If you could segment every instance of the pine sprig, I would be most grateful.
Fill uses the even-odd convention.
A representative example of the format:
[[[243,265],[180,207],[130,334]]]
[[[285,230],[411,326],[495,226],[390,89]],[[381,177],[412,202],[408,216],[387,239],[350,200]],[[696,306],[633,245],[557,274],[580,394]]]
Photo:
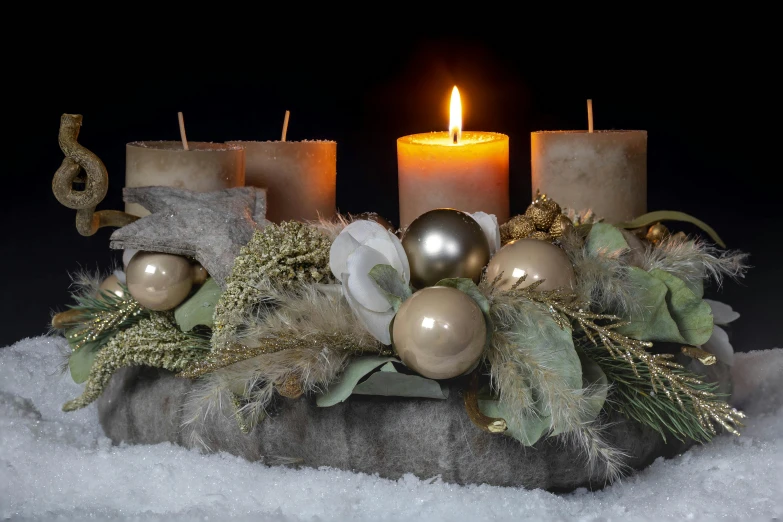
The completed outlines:
[[[629,323],[614,315],[592,313],[586,304],[580,302],[576,294],[559,290],[543,291],[537,290],[543,279],[523,288],[518,288],[526,277],[522,276],[509,291],[517,298],[524,298],[543,305],[562,328],[576,326],[595,347],[603,347],[611,359],[626,366],[635,379],[644,380],[653,396],[667,399],[670,408],[665,411],[677,410],[684,415],[692,415],[704,431],[711,436],[717,434],[716,424],[735,435],[739,435],[738,428],[743,426],[740,420],[746,416],[728,404],[697,376],[686,371],[684,367],[672,360],[673,354],[651,354],[647,350],[653,343],[633,339],[619,333],[616,329]],[[657,420],[664,425],[675,425],[683,419],[670,417]],[[654,411],[663,416],[663,410],[649,410],[650,415]],[[491,283],[492,290],[501,276]],[[680,433],[690,431],[698,435],[697,431],[683,429]],[[641,411],[636,411],[640,418],[645,418]],[[705,440],[703,436],[693,440]]]
[[[688,396],[683,399],[684,407],[664,395],[654,392],[651,386],[650,368],[644,363],[637,364],[635,370],[623,359],[614,357],[606,350],[593,344],[585,337],[577,342],[578,348],[589,358],[598,364],[612,384],[612,399],[607,401],[608,405],[627,417],[652,428],[660,434],[664,440],[670,435],[681,441],[689,439],[703,443],[709,442],[714,434],[711,430],[706,429],[694,411]],[[690,385],[696,390],[714,394],[717,386],[711,383],[694,383]],[[671,371],[683,377],[688,377],[687,371],[681,368],[677,368]],[[716,399],[721,398],[716,394]]]
[[[66,338],[74,351],[79,350],[89,343],[93,347],[100,347],[110,340],[118,331],[129,327],[149,316],[149,311],[143,308],[130,294],[125,285],[120,285],[123,291],[122,296],[100,289],[97,295],[73,294],[76,304],[68,306],[70,310],[67,321],[63,326]]]

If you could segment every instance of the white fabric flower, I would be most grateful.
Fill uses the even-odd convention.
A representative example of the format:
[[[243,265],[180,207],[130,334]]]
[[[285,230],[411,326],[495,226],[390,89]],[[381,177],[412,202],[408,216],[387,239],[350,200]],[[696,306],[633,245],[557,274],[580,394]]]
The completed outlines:
[[[710,338],[701,348],[713,354],[720,361],[730,366],[733,365],[734,355],[734,351],[732,346],[729,341],[728,334],[718,325],[726,325],[740,317],[739,313],[735,311],[727,304],[707,299],[704,299],[712,309],[714,324],[713,332]]]
[[[494,255],[500,247],[501,240],[498,222],[496,216],[493,214],[488,214],[484,212],[478,212],[470,214],[470,215],[481,227],[488,241],[490,249],[490,256]]]
[[[389,326],[394,316],[395,312],[384,295],[369,275],[370,269],[379,264],[391,265],[400,275],[407,285],[410,281],[410,268],[406,254],[399,239],[380,224],[369,220],[359,220],[351,223],[344,228],[332,244],[330,251],[330,267],[335,278],[342,283],[343,293],[356,316],[373,336],[386,345],[391,345]]]

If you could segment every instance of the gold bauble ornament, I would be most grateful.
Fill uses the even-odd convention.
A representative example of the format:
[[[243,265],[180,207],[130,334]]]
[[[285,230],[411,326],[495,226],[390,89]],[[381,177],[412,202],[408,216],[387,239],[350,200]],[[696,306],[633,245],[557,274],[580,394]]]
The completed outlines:
[[[138,252],[131,259],[126,270],[126,281],[129,293],[143,306],[148,309],[158,311],[170,310],[180,304],[189,294],[193,285],[193,272],[191,264],[185,257],[176,255],[152,252]]]
[[[501,243],[504,244],[514,240],[526,238],[530,236],[536,229],[532,219],[525,215],[516,215],[507,222],[499,227],[501,236]]]
[[[489,261],[490,257],[489,243],[480,225],[469,214],[453,209],[435,209],[421,215],[412,222],[405,232],[401,241],[409,261],[412,287],[419,289],[433,285],[445,278],[469,278],[478,284],[483,269]]]
[[[125,292],[116,274],[111,274],[99,284],[99,294],[101,291],[113,294],[120,298],[124,298]]]
[[[532,219],[536,228],[541,231],[548,231],[554,222],[556,217],[562,213],[562,209],[557,203],[550,199],[544,194],[537,193],[537,197],[526,210],[525,214]]]
[[[491,260],[487,269],[487,280],[491,282],[502,274],[495,286],[501,290],[509,290],[521,277],[526,276],[525,280],[516,288],[522,288],[530,285],[537,281],[544,280],[537,290],[553,290],[559,288],[571,291],[575,283],[575,273],[572,265],[567,255],[563,250],[549,242],[535,239],[521,239],[508,244],[500,249]]]
[[[433,379],[447,379],[461,375],[474,368],[482,355],[486,339],[486,324],[483,314],[477,304],[466,294],[454,288],[434,286],[418,291],[404,302],[395,316],[392,331],[393,346],[403,363],[425,377]]]
[[[202,285],[206,280],[209,276],[209,274],[205,268],[199,263],[192,264],[192,280],[194,285]]]
[[[670,232],[666,226],[659,222],[654,224],[650,226],[646,234],[645,238],[653,244],[657,244],[666,239],[670,236]]]

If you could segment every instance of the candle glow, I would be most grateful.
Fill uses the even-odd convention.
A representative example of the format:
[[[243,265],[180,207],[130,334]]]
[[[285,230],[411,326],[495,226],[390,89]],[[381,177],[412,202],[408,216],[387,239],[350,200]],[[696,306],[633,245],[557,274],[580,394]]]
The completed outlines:
[[[397,141],[398,163],[398,180],[400,208],[400,227],[405,228],[417,217],[430,210],[441,208],[454,208],[468,213],[481,212],[495,215],[499,223],[504,223],[509,217],[508,169],[509,155],[509,139],[507,135],[491,132],[470,131],[462,132],[462,106],[459,90],[455,85],[451,93],[448,131],[421,133],[401,137]],[[452,248],[452,245],[427,245],[423,248]]]
[[[449,132],[454,144],[458,144],[461,138],[462,118],[462,113],[461,98],[458,89],[455,85],[452,91],[450,103],[450,111]]]

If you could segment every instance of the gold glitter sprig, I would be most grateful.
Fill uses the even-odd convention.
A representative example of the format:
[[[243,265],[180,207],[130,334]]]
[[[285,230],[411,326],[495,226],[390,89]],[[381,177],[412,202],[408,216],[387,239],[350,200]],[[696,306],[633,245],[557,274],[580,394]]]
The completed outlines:
[[[136,324],[117,333],[97,354],[90,371],[86,386],[81,396],[66,403],[62,409],[67,412],[85,407],[97,399],[103,392],[115,372],[124,366],[143,365],[175,371],[179,371],[207,353],[208,341],[191,334],[185,334],[178,329],[170,314],[153,312],[149,317],[141,320]]]
[[[585,305],[579,302],[577,295],[560,290],[542,291],[537,290],[543,279],[523,288],[518,288],[525,279],[521,277],[510,290],[519,298],[525,298],[543,305],[561,327],[570,327],[573,321],[594,346],[603,346],[613,359],[620,359],[629,365],[635,377],[640,378],[640,366],[644,365],[645,371],[648,375],[652,393],[663,393],[668,400],[677,404],[681,410],[691,412],[703,428],[713,435],[717,434],[715,423],[735,435],[739,435],[738,428],[743,426],[740,421],[745,415],[729,405],[713,392],[705,388],[705,383],[694,374],[687,372],[682,365],[675,362],[672,354],[652,354],[647,351],[653,343],[633,339],[619,333],[616,329],[628,324],[617,316],[590,312]],[[492,282],[493,289],[499,279]]]
[[[264,298],[259,289],[259,283],[264,279],[272,280],[283,287],[292,287],[298,284],[331,283],[333,279],[329,265],[330,240],[314,226],[298,222],[283,222],[278,225],[273,224],[255,232],[249,243],[242,248],[234,263],[231,274],[227,280],[227,287],[215,308],[213,332],[213,346],[218,348],[223,344],[228,343],[237,330],[238,325]]]
[[[65,335],[74,351],[78,350],[89,344],[102,345],[107,341],[119,330],[130,326],[148,316],[148,312],[132,297],[125,286],[121,285],[123,292],[122,297],[110,292],[100,290],[97,296],[85,295],[73,295],[78,304],[70,307],[67,317],[67,321],[58,323],[61,328],[65,330]]]

